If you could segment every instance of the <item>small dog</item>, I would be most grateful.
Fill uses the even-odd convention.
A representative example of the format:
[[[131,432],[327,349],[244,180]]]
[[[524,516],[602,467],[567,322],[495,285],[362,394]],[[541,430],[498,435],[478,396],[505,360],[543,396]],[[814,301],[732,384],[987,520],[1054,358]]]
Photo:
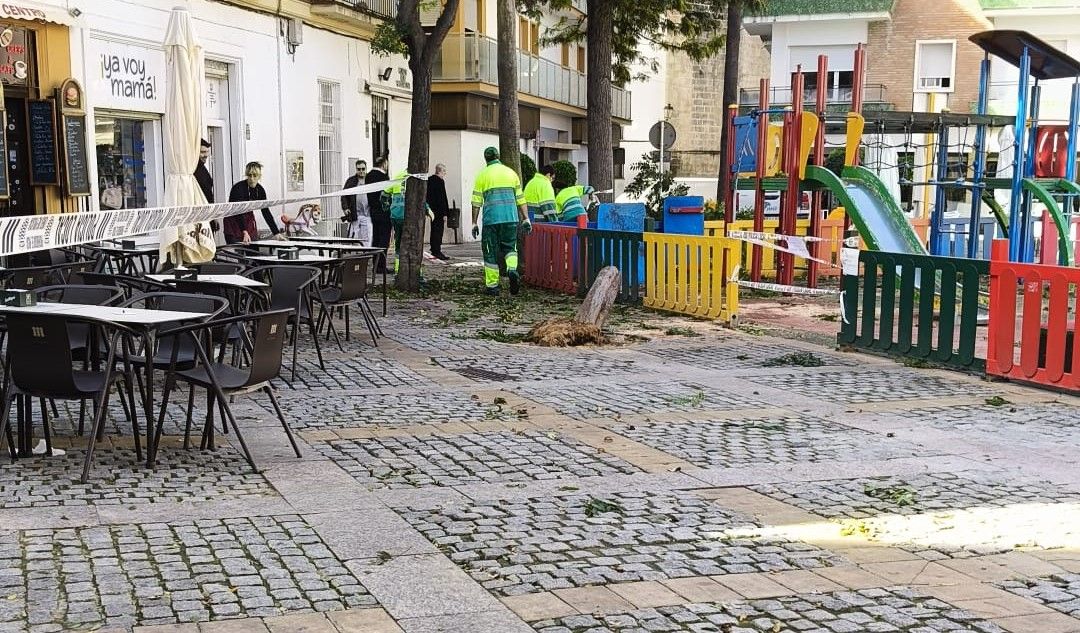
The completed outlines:
[[[321,221],[321,209],[320,204],[306,204],[301,206],[296,217],[291,219],[284,215],[281,216],[287,234],[303,234],[311,236],[317,236],[318,234],[314,227]]]

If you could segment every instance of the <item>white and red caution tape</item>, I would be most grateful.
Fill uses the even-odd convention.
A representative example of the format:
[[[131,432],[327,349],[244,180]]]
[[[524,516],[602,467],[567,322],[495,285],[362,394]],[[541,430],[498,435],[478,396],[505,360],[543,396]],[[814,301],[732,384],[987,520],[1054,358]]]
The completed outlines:
[[[71,213],[19,216],[0,218],[0,256],[5,256],[52,248],[57,248],[138,235],[209,221],[269,207],[353,195],[379,192],[403,180],[396,179],[344,189],[330,193],[266,200],[205,204],[201,205],[91,211]],[[427,174],[416,174],[409,177],[427,180]]]
[[[812,256],[807,246],[807,242],[813,242],[834,241],[812,236],[797,236],[750,231],[729,231],[727,237],[740,240],[752,244],[791,254],[799,258],[811,260],[830,267],[838,267],[831,262]]]

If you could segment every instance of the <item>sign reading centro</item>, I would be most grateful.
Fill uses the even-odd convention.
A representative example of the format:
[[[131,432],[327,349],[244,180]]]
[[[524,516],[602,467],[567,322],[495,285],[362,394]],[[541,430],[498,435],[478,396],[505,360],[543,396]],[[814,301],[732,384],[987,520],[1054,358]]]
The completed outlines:
[[[88,68],[88,90],[93,96],[95,107],[142,112],[164,113],[166,67],[165,54],[162,49],[90,37],[88,63],[96,64],[96,68]]]
[[[29,20],[47,20],[48,16],[46,12],[40,8],[25,6],[13,3],[2,3],[0,6],[0,18],[5,18]]]

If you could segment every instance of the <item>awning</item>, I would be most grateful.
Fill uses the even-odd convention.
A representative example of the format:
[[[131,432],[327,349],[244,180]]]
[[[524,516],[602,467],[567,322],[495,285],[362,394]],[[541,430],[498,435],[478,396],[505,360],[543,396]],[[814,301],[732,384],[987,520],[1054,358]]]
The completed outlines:
[[[0,19],[13,19],[53,23],[70,26],[74,21],[71,15],[63,8],[47,6],[26,0],[20,0],[16,2],[10,1],[0,2]]]

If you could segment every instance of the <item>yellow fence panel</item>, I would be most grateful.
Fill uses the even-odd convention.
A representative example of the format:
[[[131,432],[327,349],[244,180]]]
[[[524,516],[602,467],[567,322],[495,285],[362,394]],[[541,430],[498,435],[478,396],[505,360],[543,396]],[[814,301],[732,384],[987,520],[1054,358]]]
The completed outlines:
[[[672,234],[644,233],[645,259],[645,282],[644,305],[648,307],[732,323],[736,322],[738,309],[738,285],[729,281],[738,263],[740,242],[722,237],[708,237]]]

